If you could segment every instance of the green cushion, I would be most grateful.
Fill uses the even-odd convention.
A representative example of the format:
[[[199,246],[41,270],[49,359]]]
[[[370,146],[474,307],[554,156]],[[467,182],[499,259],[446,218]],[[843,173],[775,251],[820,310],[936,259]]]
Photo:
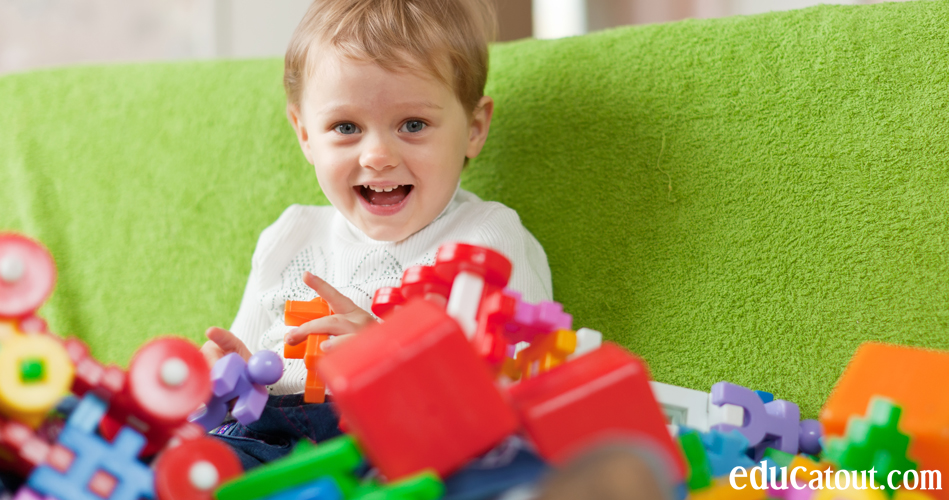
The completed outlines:
[[[575,317],[575,325],[593,328],[645,357],[656,380],[706,390],[723,379],[800,403],[804,417],[814,417],[857,345],[871,339],[938,348],[949,348],[949,174],[947,149],[949,98],[949,2],[912,2],[859,6],[826,6],[791,12],[624,28],[556,41],[527,40],[493,46],[488,92],[498,104],[485,152],[467,168],[463,186],[514,208],[548,252],[556,296]],[[291,203],[326,203],[285,119],[280,59],[70,68],[0,77],[0,227],[23,231],[50,246],[60,275],[44,313],[56,332],[81,336],[101,360],[123,364],[147,337],[172,332],[200,341],[207,325],[229,326],[239,304],[257,235]]]

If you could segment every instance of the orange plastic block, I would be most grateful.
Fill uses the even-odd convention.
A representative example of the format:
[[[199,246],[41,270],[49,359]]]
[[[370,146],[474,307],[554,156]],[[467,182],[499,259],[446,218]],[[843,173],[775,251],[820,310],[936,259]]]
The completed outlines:
[[[284,359],[303,359],[307,374],[304,396],[304,401],[308,403],[322,403],[325,399],[325,385],[318,375],[316,369],[317,364],[324,354],[319,344],[328,339],[331,335],[318,334],[310,334],[305,342],[292,346],[285,344],[284,349]],[[310,301],[287,301],[285,305],[285,313],[284,318],[286,326],[300,326],[307,322],[322,317],[332,315],[333,313],[327,302],[320,296]]]
[[[513,374],[525,380],[545,372],[563,363],[570,354],[576,349],[577,339],[575,332],[570,330],[558,330],[545,335],[538,335],[529,346],[518,353],[514,362],[515,370]]]
[[[878,395],[891,399],[902,408],[900,427],[911,439],[907,455],[918,461],[920,470],[949,470],[949,398],[945,397],[946,382],[949,378],[949,352],[928,350],[878,343],[865,343],[859,347],[820,414],[820,420],[824,427],[826,436],[840,436],[844,434],[847,422],[851,416],[862,416],[868,406],[871,396]],[[936,498],[949,499],[949,488],[933,492]]]
[[[689,498],[693,500],[765,500],[767,495],[767,490],[763,489],[754,489],[750,483],[750,479],[747,477],[736,477],[735,482],[739,487],[746,486],[741,489],[736,489],[732,488],[728,477],[719,478],[715,482],[713,486],[692,493]]]

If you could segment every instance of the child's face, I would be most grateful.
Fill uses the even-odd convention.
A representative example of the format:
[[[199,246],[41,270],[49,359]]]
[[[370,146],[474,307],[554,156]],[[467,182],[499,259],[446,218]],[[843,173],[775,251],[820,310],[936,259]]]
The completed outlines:
[[[330,202],[350,221],[373,240],[400,241],[428,225],[448,204],[457,186],[465,158],[478,156],[487,135],[494,103],[485,96],[472,116],[468,115],[453,91],[428,74],[408,71],[390,72],[372,63],[360,62],[324,51],[305,87],[300,109],[289,106],[288,113],[305,156],[313,164],[320,187]]]

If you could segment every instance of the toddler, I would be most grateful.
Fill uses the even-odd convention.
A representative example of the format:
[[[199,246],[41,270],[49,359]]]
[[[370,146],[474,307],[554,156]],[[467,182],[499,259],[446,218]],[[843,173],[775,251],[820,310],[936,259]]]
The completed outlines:
[[[552,299],[550,272],[543,248],[522,225],[516,213],[498,202],[486,202],[459,187],[460,176],[469,159],[478,155],[487,137],[495,102],[483,93],[488,67],[488,45],[496,22],[490,0],[315,0],[295,31],[286,54],[284,81],[287,98],[287,114],[301,148],[331,206],[290,206],[260,237],[252,258],[252,267],[240,307],[230,331],[210,327],[202,351],[210,363],[233,351],[245,357],[264,348],[283,355],[284,342],[296,345],[315,332],[339,335],[324,343],[325,350],[377,320],[369,311],[375,290],[398,285],[406,267],[433,264],[437,247],[447,242],[459,241],[496,248],[514,263],[510,286],[532,302]],[[230,422],[212,431],[236,450],[246,468],[284,456],[301,437],[321,441],[339,434],[330,396],[326,404],[303,404],[306,371],[302,360],[286,360],[282,380],[269,387],[270,398],[261,419],[248,426]],[[309,300],[323,296],[336,314],[291,329],[282,322],[285,300]]]

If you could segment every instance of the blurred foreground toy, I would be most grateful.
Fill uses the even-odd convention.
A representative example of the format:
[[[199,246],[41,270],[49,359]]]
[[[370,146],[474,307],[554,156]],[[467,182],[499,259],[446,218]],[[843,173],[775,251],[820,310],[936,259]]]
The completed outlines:
[[[318,375],[316,366],[325,353],[320,345],[331,337],[327,334],[310,334],[305,341],[293,346],[284,344],[284,359],[303,359],[307,374],[305,384],[304,401],[308,403],[322,403],[325,399],[325,385]],[[309,301],[286,301],[285,306],[284,321],[287,326],[300,326],[312,320],[328,316],[334,314],[329,305],[321,296]]]
[[[0,342],[0,414],[24,423],[33,428],[38,427],[52,408],[70,389],[73,382],[74,370],[68,354],[59,340],[47,334],[12,334]]]
[[[451,283],[451,290],[446,308],[448,315],[455,319],[469,338],[473,336],[478,325],[478,310],[483,300],[506,286],[513,270],[510,261],[500,253],[492,249],[463,243],[448,243],[439,247],[436,256],[435,272],[446,282]]]
[[[51,292],[56,278],[55,266],[51,255],[41,244],[27,237],[13,233],[0,233],[0,321],[6,320],[21,332],[32,332],[45,330],[45,322],[35,317],[35,312],[45,301]],[[10,328],[0,326],[0,341],[3,336],[2,331]]]
[[[219,359],[211,370],[210,378],[213,384],[213,393],[203,409],[193,413],[189,419],[209,431],[222,423],[227,414],[229,401],[237,399],[231,413],[240,423],[247,425],[259,419],[268,398],[269,392],[265,386],[277,382],[283,372],[283,361],[274,351],[262,350],[252,355],[246,363],[238,353],[231,353]]]

